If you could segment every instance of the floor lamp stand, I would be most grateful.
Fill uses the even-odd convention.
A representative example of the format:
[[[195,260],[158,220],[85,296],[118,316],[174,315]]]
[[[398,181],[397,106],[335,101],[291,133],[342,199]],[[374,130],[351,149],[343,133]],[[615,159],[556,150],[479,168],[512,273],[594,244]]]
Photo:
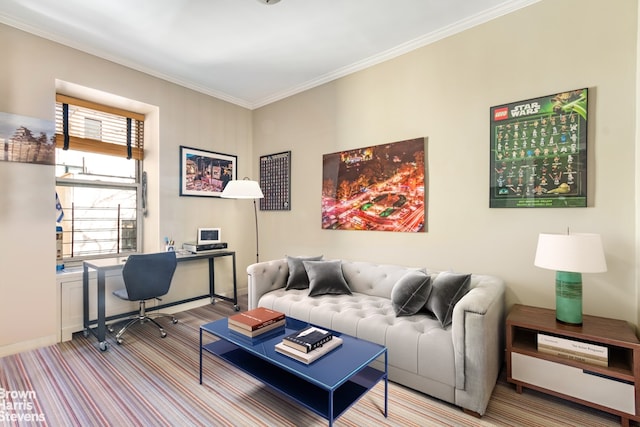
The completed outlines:
[[[257,208],[256,199],[253,199],[254,209],[255,222],[256,240],[256,261],[258,264],[259,260],[259,250],[258,229]]]

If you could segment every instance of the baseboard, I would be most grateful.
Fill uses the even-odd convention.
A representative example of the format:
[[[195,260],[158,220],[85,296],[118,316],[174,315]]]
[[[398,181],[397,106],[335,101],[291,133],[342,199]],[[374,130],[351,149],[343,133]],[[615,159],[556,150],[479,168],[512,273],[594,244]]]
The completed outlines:
[[[55,345],[58,341],[56,333],[52,335],[38,338],[33,340],[19,342],[3,346],[0,346],[0,357],[3,357],[48,346]]]

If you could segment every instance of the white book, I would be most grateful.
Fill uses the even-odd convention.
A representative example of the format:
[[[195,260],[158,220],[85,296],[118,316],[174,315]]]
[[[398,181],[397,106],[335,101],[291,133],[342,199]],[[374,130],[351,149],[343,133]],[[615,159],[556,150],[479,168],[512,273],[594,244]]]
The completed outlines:
[[[539,347],[539,352],[552,355],[571,360],[574,360],[594,365],[606,367],[608,366],[608,362],[606,359],[599,357],[593,357],[578,353],[574,352],[565,351],[561,349],[542,346]]]
[[[537,334],[538,342],[538,350],[550,349],[551,350],[559,350],[567,354],[571,354],[582,355],[594,359],[608,361],[608,347],[559,337],[539,333]]]
[[[309,364],[333,350],[342,344],[343,340],[339,337],[334,336],[332,339],[321,346],[307,353],[300,351],[281,342],[275,345],[275,350],[280,353],[304,363]]]

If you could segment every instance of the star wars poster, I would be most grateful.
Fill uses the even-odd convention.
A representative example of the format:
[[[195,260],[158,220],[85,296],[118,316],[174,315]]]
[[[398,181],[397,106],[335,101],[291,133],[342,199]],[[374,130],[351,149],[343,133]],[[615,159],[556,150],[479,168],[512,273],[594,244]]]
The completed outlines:
[[[518,102],[492,107],[490,113],[491,149],[490,208],[587,207],[587,88]]]

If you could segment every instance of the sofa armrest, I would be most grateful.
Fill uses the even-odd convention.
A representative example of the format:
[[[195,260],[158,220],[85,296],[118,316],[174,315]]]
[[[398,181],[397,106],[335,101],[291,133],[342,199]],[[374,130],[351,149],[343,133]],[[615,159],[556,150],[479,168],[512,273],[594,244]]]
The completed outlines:
[[[268,292],[276,289],[285,287],[288,276],[288,265],[286,259],[282,259],[252,264],[247,267],[248,281],[248,309],[256,308],[259,300],[261,296]]]
[[[504,346],[505,284],[501,279],[493,276],[473,275],[471,289],[456,305],[453,312],[452,330],[456,375],[455,403],[464,408],[483,415],[497,380],[502,363]]]

